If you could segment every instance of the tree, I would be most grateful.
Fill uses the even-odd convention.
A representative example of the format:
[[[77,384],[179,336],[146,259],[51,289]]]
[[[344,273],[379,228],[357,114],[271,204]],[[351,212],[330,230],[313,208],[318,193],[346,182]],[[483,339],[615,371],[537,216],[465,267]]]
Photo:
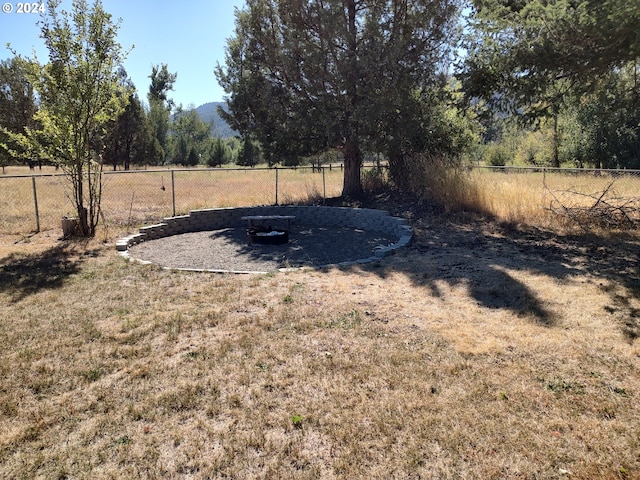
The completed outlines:
[[[640,87],[637,76],[638,66],[633,62],[624,68],[616,70],[603,80],[600,87],[592,93],[582,98],[577,107],[577,119],[580,126],[579,135],[581,153],[595,168],[640,168]]]
[[[168,96],[168,92],[173,90],[173,86],[177,78],[177,73],[169,73],[166,63],[159,66],[153,66],[150,77],[151,81],[148,94],[149,108],[149,121],[152,127],[153,136],[156,140],[154,150],[161,155],[158,163],[163,163],[168,153],[168,133],[170,122],[170,116],[174,103]]]
[[[243,166],[255,167],[259,162],[260,152],[253,143],[253,141],[247,136],[243,139],[243,143],[238,154],[238,158],[237,161],[238,165]]]
[[[207,165],[211,167],[221,166],[226,163],[228,163],[228,154],[227,149],[223,143],[222,138],[218,138],[211,141],[209,145],[207,152],[206,161]]]
[[[3,167],[16,157],[25,153],[20,144],[11,138],[9,132],[16,134],[26,134],[26,130],[35,126],[33,118],[37,108],[33,87],[27,77],[26,65],[23,59],[16,56],[11,59],[0,61],[0,145],[5,147],[0,149],[0,163]],[[31,159],[27,159],[31,167]]]
[[[189,152],[189,156],[188,154],[187,159],[186,165],[190,166],[194,166],[198,165],[200,161],[200,157],[196,151],[195,148],[192,147]]]
[[[174,163],[186,165],[197,165],[201,155],[205,155],[211,139],[211,132],[210,125],[204,123],[195,109],[183,111],[180,107],[174,116],[171,126],[171,139],[173,156],[172,156]],[[195,155],[189,155],[192,150]]]
[[[34,118],[38,123],[37,127],[27,129],[27,134],[19,137],[34,156],[48,158],[62,168],[70,180],[73,202],[78,216],[80,232],[84,236],[94,236],[100,216],[102,189],[102,172],[105,136],[107,127],[120,113],[126,104],[128,91],[121,85],[118,71],[124,59],[120,44],[116,40],[119,24],[113,22],[98,0],[90,6],[86,0],[73,0],[72,12],[58,11],[60,0],[49,0],[41,22],[41,35],[49,52],[49,64],[40,64],[36,58],[28,62],[28,78],[38,96],[40,104]]]
[[[470,18],[471,32],[467,45],[468,53],[465,69],[471,84],[482,91],[509,91],[520,94],[509,98],[509,102],[521,103],[533,100],[552,83],[558,80],[565,80],[572,86],[588,89],[596,84],[599,78],[639,57],[638,28],[640,21],[640,4],[631,0],[472,0],[476,10]]]
[[[150,132],[146,114],[133,84],[123,69],[120,70],[121,85],[129,91],[127,104],[119,116],[108,125],[105,146],[104,161],[113,165],[115,171],[120,164],[126,170],[130,169],[131,163],[144,163],[147,156],[149,145],[151,143]]]
[[[453,37],[457,0],[408,0],[400,1],[378,0],[249,0],[244,10],[236,11],[236,31],[227,44],[225,67],[217,66],[216,76],[227,94],[228,113],[220,109],[220,115],[245,138],[253,135],[260,143],[265,157],[271,164],[298,156],[308,156],[333,148],[341,149],[345,161],[343,195],[352,196],[361,193],[360,168],[363,149],[373,144],[389,117],[403,117],[405,105],[412,104],[414,91],[433,79],[447,52],[448,39]],[[403,128],[396,128],[394,133],[401,136]],[[415,117],[407,115],[407,121],[416,121]]]
[[[498,110],[511,112],[528,123],[544,117],[552,120],[554,135],[554,165],[559,166],[559,118],[569,98],[582,96],[597,89],[602,78],[640,55],[637,27],[640,23],[640,3],[630,0],[473,0],[474,11],[470,18],[470,33],[466,47],[468,53],[461,75],[470,98],[482,98]]]

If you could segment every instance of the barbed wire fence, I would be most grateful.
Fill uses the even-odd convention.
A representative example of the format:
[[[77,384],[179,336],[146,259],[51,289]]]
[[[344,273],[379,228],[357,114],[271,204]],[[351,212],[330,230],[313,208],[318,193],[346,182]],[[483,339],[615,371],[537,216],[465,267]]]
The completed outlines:
[[[104,172],[102,210],[104,224],[132,231],[141,225],[158,222],[166,217],[185,214],[194,209],[318,202],[341,195],[343,176],[342,165],[324,165],[319,167],[168,169]],[[586,222],[589,217],[599,218],[604,222],[632,223],[640,221],[640,170],[609,170],[563,169],[528,167],[471,167],[479,181],[498,189],[502,183],[508,183],[510,189],[535,190],[541,206],[579,222]],[[25,235],[38,231],[60,229],[62,217],[75,215],[66,177],[63,173],[51,172],[20,175],[0,175],[0,235]],[[367,165],[363,167],[363,177],[371,179],[378,166]]]

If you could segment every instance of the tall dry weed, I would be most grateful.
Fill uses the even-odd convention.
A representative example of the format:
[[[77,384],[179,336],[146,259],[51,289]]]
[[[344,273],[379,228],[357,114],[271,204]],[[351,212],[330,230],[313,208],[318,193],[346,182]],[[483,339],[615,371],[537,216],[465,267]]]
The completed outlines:
[[[487,208],[482,200],[482,192],[479,185],[473,181],[470,170],[462,165],[457,160],[437,155],[422,154],[414,156],[407,164],[402,183],[406,183],[406,188],[423,200],[440,206],[447,211],[462,211],[485,212]]]
[[[585,224],[573,221],[570,215],[566,215],[567,207],[558,208],[558,197],[569,192],[573,194],[572,199],[588,199],[582,206],[571,205],[575,211],[580,208],[591,214],[601,213],[605,206],[614,214],[624,217],[628,225],[634,225],[637,209],[637,179],[624,179],[619,188],[622,193],[616,192],[614,203],[602,201],[602,191],[606,192],[610,185],[602,183],[611,179],[591,176],[587,173],[570,175],[560,172],[549,174],[543,171],[519,172],[500,170],[472,169],[445,158],[424,155],[415,158],[407,167],[405,182],[408,190],[427,202],[440,206],[445,212],[471,212],[480,213],[508,224],[521,224],[555,229],[561,231],[571,230]],[[601,207],[594,212],[593,204],[596,200]],[[609,225],[619,226],[625,222],[609,223]]]

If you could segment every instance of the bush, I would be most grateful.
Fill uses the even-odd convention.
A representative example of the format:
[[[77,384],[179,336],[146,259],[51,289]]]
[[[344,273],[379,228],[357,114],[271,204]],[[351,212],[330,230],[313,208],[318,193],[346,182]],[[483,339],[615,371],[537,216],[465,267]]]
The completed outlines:
[[[372,168],[372,169],[364,171],[362,175],[362,187],[365,192],[379,192],[385,189],[388,184],[386,172],[383,168]]]
[[[488,145],[487,144],[484,154],[485,163],[492,166],[505,166],[510,158],[510,151],[506,146],[493,143]]]

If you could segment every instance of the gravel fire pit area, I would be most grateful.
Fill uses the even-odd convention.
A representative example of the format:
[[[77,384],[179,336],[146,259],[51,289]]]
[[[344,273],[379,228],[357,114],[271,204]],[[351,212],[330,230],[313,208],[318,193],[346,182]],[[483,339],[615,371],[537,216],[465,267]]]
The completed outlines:
[[[381,210],[317,206],[268,206],[193,210],[189,215],[167,218],[159,224],[141,228],[139,233],[123,238],[116,243],[120,255],[172,269],[219,272],[250,273],[263,273],[292,268],[340,266],[369,263],[390,255],[410,242],[414,232],[405,219],[390,216],[388,212]],[[248,216],[291,216],[289,242],[279,245],[248,243],[247,225],[243,218]]]

